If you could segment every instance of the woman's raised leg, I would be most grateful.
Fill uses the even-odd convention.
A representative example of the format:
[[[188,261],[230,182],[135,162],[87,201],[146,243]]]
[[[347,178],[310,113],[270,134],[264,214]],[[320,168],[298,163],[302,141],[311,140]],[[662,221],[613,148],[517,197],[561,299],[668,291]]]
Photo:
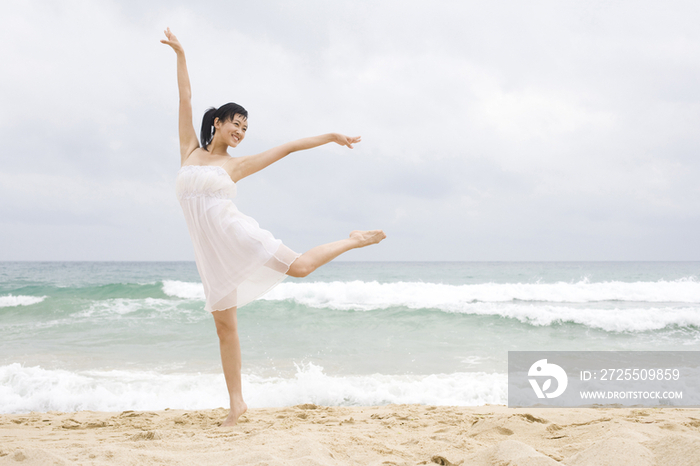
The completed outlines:
[[[217,332],[220,342],[220,350],[223,369],[230,398],[230,412],[226,420],[222,423],[222,427],[235,426],[239,417],[247,410],[247,406],[243,400],[242,394],[241,377],[241,357],[240,342],[237,330],[237,308],[233,307],[222,311],[216,311],[212,312],[216,325]]]
[[[378,243],[386,237],[382,230],[373,230],[369,231],[354,231],[350,233],[349,238],[315,247],[304,253],[293,262],[286,274],[293,277],[305,277],[322,265],[327,263],[339,256],[339,255],[352,249],[359,248]]]

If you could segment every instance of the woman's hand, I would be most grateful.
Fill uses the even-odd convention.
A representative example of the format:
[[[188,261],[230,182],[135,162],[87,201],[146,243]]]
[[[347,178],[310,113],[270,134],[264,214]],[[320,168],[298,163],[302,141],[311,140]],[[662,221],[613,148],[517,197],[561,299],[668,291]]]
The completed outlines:
[[[171,32],[168,27],[164,32],[168,40],[161,40],[160,42],[167,45],[171,46],[176,53],[184,53],[184,50],[182,46],[179,42],[175,35]]]
[[[340,145],[346,146],[351,149],[353,148],[353,144],[361,142],[361,136],[354,137],[350,137],[337,133],[332,133],[333,141]]]

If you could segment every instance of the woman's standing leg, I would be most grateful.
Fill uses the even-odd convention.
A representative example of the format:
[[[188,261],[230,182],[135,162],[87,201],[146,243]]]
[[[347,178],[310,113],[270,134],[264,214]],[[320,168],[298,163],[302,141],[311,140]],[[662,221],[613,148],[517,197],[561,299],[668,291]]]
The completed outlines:
[[[247,406],[243,400],[242,394],[241,377],[241,357],[240,342],[237,330],[237,308],[235,307],[225,310],[212,312],[216,325],[217,332],[220,343],[220,350],[223,369],[230,398],[230,413],[221,426],[232,426],[236,425],[238,418],[247,410]]]
[[[305,277],[322,265],[327,263],[339,256],[339,255],[352,249],[359,248],[378,243],[386,237],[382,230],[372,230],[370,231],[354,231],[350,233],[349,238],[326,244],[315,247],[304,253],[293,262],[286,274],[293,277]]]

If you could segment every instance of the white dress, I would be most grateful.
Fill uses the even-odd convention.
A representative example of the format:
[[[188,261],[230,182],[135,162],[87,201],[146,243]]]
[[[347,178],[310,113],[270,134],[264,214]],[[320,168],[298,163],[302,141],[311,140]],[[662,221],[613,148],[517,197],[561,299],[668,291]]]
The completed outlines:
[[[239,211],[232,200],[236,196],[237,186],[221,166],[184,165],[178,172],[176,180],[176,195],[183,210],[190,235],[193,243],[196,263],[204,288],[206,299],[205,310],[210,311],[224,310],[235,306],[240,307],[258,298],[284,279],[291,264],[300,255],[284,245],[269,232],[260,228],[257,222]]]

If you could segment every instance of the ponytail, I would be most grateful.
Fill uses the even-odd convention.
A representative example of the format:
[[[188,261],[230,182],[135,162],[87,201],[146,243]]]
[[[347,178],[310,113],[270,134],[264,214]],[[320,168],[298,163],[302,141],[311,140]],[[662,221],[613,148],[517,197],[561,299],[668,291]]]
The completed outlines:
[[[200,139],[203,149],[208,150],[207,148],[213,138],[215,131],[214,122],[217,117],[222,122],[235,119],[234,118],[237,113],[247,120],[248,112],[241,106],[234,103],[227,103],[218,108],[212,107],[206,111],[203,117],[200,135]]]
[[[209,144],[210,144],[215,130],[214,126],[215,114],[218,110],[214,107],[210,107],[205,113],[203,117],[200,136],[200,140],[203,147],[206,151]]]

